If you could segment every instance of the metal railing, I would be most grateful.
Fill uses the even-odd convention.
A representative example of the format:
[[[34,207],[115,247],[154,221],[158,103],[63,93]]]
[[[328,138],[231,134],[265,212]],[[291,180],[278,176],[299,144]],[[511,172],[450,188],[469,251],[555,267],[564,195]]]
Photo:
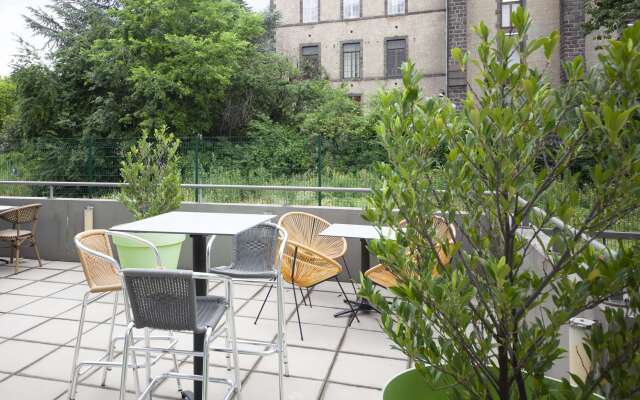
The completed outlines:
[[[357,188],[317,186],[299,186],[277,185],[245,185],[223,184],[196,184],[188,183],[186,184],[181,184],[181,188],[196,190],[198,194],[203,190],[234,190],[267,191],[300,192],[327,193],[371,193],[371,188]],[[55,199],[55,187],[100,188],[118,188],[129,185],[127,183],[117,182],[78,182],[56,181],[37,181],[15,180],[0,180],[0,186],[13,186],[44,187],[48,188],[48,199]],[[199,203],[202,200],[199,194],[196,198]]]

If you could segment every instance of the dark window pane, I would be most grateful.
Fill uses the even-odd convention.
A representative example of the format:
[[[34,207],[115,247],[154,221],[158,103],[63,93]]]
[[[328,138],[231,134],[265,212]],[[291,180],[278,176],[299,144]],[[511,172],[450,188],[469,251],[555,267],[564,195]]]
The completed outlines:
[[[342,77],[345,79],[355,79],[360,78],[361,60],[361,50],[360,43],[343,43],[342,66]]]
[[[387,77],[401,77],[401,68],[402,64],[406,61],[406,39],[395,39],[393,40],[388,40],[386,44],[387,44],[386,56],[387,60],[387,67],[386,71]]]
[[[301,49],[301,63],[300,68],[301,72],[304,77],[309,78],[318,77],[320,70],[320,49],[318,45],[313,45],[309,46],[303,46]]]

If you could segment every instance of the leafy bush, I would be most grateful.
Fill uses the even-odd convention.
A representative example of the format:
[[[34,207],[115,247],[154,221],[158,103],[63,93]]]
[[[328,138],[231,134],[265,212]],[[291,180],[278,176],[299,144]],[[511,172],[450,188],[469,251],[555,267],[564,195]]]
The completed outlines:
[[[125,159],[122,163],[121,172],[123,181],[129,185],[122,187],[119,199],[132,213],[136,220],[162,214],[179,208],[182,199],[181,182],[177,151],[180,142],[172,134],[167,133],[166,126],[155,130],[152,138],[153,142],[149,141],[148,131],[145,130],[135,146],[132,146]]]

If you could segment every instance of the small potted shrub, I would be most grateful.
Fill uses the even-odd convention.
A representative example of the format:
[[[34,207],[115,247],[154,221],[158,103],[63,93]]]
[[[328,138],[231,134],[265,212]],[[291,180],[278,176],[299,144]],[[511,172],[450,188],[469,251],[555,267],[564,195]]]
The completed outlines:
[[[123,186],[118,198],[133,215],[136,220],[150,217],[175,210],[179,207],[182,200],[181,183],[178,149],[180,142],[173,134],[167,132],[166,127],[154,130],[153,136],[150,141],[148,131],[144,130],[136,145],[132,146],[121,165],[120,171],[123,180],[127,185]],[[182,234],[167,234],[139,233],[138,236],[148,240],[158,248],[165,268],[177,268],[182,243],[186,237]],[[150,268],[155,266],[155,259],[149,250],[140,243],[116,237],[114,239],[122,265],[126,267]]]
[[[379,131],[388,153],[388,162],[379,167],[382,184],[374,190],[364,216],[374,225],[395,227],[397,239],[371,242],[372,251],[398,279],[390,302],[364,277],[361,292],[381,313],[382,326],[395,345],[411,359],[416,368],[394,378],[385,389],[384,400],[481,399],[485,400],[566,399],[591,399],[603,394],[608,399],[631,399],[640,396],[640,252],[640,246],[617,246],[614,250],[595,242],[594,236],[633,216],[640,207],[640,21],[622,33],[618,40],[611,41],[600,56],[600,65],[588,73],[580,57],[565,65],[566,84],[555,89],[527,60],[535,51],[543,52],[548,63],[558,41],[558,35],[526,40],[531,21],[522,7],[512,17],[516,31],[513,36],[500,32],[493,38],[483,23],[475,29],[480,38],[477,81],[459,110],[446,99],[421,97],[419,81],[411,64],[404,64],[403,90],[382,94]],[[559,381],[548,378],[551,367],[567,354],[560,344],[560,333],[572,318],[588,311],[596,313],[609,296],[627,293],[630,315],[619,309],[606,309],[599,317],[603,323],[589,332],[584,343],[589,360],[583,358],[584,374]],[[457,224],[454,244],[440,240],[431,222],[436,213]],[[586,206],[581,200],[581,184],[594,193]],[[469,56],[456,49],[453,54],[464,69]],[[452,261],[447,265],[436,255],[443,250]]]

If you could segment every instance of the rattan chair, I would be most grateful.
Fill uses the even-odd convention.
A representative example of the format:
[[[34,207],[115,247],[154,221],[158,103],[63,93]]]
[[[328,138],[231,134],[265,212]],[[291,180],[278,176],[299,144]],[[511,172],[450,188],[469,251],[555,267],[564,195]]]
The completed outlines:
[[[250,350],[239,348],[239,354],[262,355],[278,354],[279,399],[284,399],[283,373],[288,376],[289,372],[285,331],[286,318],[284,314],[284,301],[281,269],[284,247],[287,240],[287,233],[280,227],[271,223],[264,223],[239,233],[232,239],[232,263],[228,266],[211,268],[211,254],[215,236],[210,237],[207,246],[207,271],[226,277],[225,285],[227,298],[233,298],[233,283],[239,281],[271,284],[267,294],[267,298],[276,284],[278,326],[277,330],[276,343],[258,341],[238,340],[238,344],[248,344],[255,348],[262,347],[262,350]],[[265,299],[254,323],[257,323],[260,314],[265,304]],[[229,358],[227,354],[227,363],[230,368]],[[233,311],[231,305],[228,310]],[[230,336],[226,335],[227,341]],[[228,341],[225,346],[229,347]]]
[[[454,243],[456,233],[455,226],[447,223],[446,219],[440,216],[434,215],[432,219],[435,230],[437,256],[441,265],[448,265],[450,261],[450,257],[442,247],[441,243]],[[364,276],[376,284],[386,288],[396,287],[398,283],[397,277],[389,268],[382,264],[379,264],[369,269]],[[434,276],[438,274],[436,265],[431,269]]]
[[[326,236],[319,234],[331,225],[329,222],[315,215],[303,212],[290,212],[281,216],[278,223],[288,234],[288,241],[295,245],[300,245],[310,249],[314,252],[328,258],[335,260],[341,259],[345,266],[345,270],[351,283],[354,293],[357,294],[357,290],[344,256],[347,250],[347,244],[346,239],[342,237]],[[303,300],[306,304],[305,296],[302,294]]]
[[[240,396],[240,384],[238,365],[238,357],[233,310],[230,306],[232,299],[228,297],[210,296],[196,296],[195,279],[214,279],[219,277],[212,274],[187,271],[136,269],[127,269],[123,271],[126,291],[132,314],[132,321],[128,326],[125,336],[121,378],[120,400],[124,400],[126,388],[126,369],[130,352],[161,353],[176,353],[202,357],[203,366],[201,375],[180,374],[176,366],[173,371],[166,372],[154,377],[138,398],[143,399],[152,394],[153,390],[167,378],[188,379],[202,382],[202,399],[208,399],[208,382],[226,383],[229,387],[223,399],[228,400],[235,394],[238,400]],[[148,346],[131,346],[133,328],[183,331],[204,334],[204,342],[203,351],[190,351],[156,348]],[[225,314],[229,317],[226,322],[232,348],[226,349],[232,353],[234,366],[234,380],[209,377],[209,355],[210,343],[214,338],[213,331]]]
[[[11,251],[10,262],[15,258],[15,271],[19,272],[20,248],[24,242],[28,241],[34,249],[38,262],[39,266],[42,267],[42,262],[36,240],[36,231],[38,219],[38,214],[41,204],[32,204],[13,208],[0,213],[0,219],[7,221],[12,224],[12,228],[8,229],[0,230],[0,241],[10,242]],[[23,228],[25,224],[30,226],[30,230]]]
[[[124,337],[113,338],[119,295],[122,289],[122,282],[120,274],[121,269],[113,254],[109,236],[120,236],[147,245],[155,253],[157,266],[161,265],[160,257],[156,248],[148,241],[129,234],[96,229],[79,233],[74,240],[88,288],[83,298],[82,306],[74,352],[68,399],[74,399],[79,378],[99,367],[103,368],[102,385],[106,383],[107,372],[113,367],[120,367],[120,363],[113,362],[114,349],[116,342],[121,341]],[[78,362],[87,307],[91,304],[113,293],[114,298],[107,352],[99,360]],[[150,336],[147,330],[144,337],[136,337],[136,340],[143,340],[148,343],[152,340],[168,341],[168,347],[172,349],[178,341],[173,334],[166,336]],[[147,369],[147,375],[151,374],[149,368],[159,360],[160,356],[147,360],[143,366]],[[140,388],[137,373],[139,366],[132,363],[129,367],[136,369],[136,391]],[[124,301],[126,319],[129,321],[129,315],[126,301]],[[177,368],[177,360],[174,356],[174,362]],[[88,367],[83,372],[82,367]]]
[[[284,280],[292,285],[301,340],[304,340],[300,318],[299,307],[295,287],[308,289],[328,280],[333,279],[337,282],[344,298],[347,299],[346,293],[337,277],[342,271],[342,266],[333,259],[315,251],[310,248],[295,242],[288,241],[285,248],[282,264],[282,275]],[[352,306],[351,302],[347,302],[355,316],[355,311]],[[356,314],[356,319],[359,321]]]

